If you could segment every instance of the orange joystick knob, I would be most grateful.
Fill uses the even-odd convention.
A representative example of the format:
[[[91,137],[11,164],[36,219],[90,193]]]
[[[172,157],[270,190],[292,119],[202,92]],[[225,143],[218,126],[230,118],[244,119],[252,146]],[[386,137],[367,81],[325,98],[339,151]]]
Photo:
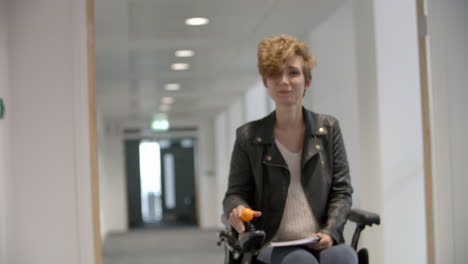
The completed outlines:
[[[248,208],[244,208],[241,213],[241,220],[248,222],[251,221],[254,217],[254,211],[252,209]]]

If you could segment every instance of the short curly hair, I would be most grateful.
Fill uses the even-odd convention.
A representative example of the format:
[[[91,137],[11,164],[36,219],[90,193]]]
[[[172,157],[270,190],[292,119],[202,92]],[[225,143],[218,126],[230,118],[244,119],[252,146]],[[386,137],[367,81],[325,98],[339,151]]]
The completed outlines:
[[[311,78],[311,71],[316,63],[315,56],[309,53],[309,49],[306,44],[290,35],[281,35],[279,36],[275,36],[263,39],[258,46],[258,68],[260,75],[264,78],[271,76],[281,71],[289,58],[294,55],[300,55],[304,60],[303,72],[305,77],[305,82],[310,82]]]

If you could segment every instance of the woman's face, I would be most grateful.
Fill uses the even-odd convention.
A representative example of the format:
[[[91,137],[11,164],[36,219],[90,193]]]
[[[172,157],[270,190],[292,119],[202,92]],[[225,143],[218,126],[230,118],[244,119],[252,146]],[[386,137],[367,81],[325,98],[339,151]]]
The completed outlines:
[[[310,82],[306,83],[303,71],[304,60],[301,56],[295,55],[288,59],[281,72],[271,76],[267,77],[263,80],[265,85],[268,89],[270,95],[277,105],[291,106],[294,105],[302,105],[302,99],[304,94],[304,90],[309,86]]]

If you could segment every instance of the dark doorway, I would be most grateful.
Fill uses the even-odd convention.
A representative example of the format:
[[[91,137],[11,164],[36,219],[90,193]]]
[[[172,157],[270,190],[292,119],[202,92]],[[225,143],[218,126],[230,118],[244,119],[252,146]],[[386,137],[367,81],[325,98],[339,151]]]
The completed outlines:
[[[191,138],[182,138],[178,139],[150,140],[125,140],[128,202],[128,215],[130,228],[189,225],[197,225],[195,193],[195,167],[194,148],[195,140]]]

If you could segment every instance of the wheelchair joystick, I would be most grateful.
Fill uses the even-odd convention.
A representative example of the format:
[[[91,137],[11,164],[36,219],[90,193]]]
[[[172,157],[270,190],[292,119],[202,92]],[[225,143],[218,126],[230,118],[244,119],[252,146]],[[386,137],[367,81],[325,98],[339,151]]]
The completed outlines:
[[[253,224],[249,222],[245,222],[244,220],[245,230],[245,232],[250,232],[255,231],[255,228]]]
[[[242,214],[240,218],[243,220],[245,227],[245,233],[240,233],[238,239],[240,248],[244,252],[255,252],[259,250],[262,246],[264,242],[265,238],[265,232],[261,230],[256,230],[253,224],[249,222],[253,219],[253,212],[250,208],[246,208],[242,210]]]

